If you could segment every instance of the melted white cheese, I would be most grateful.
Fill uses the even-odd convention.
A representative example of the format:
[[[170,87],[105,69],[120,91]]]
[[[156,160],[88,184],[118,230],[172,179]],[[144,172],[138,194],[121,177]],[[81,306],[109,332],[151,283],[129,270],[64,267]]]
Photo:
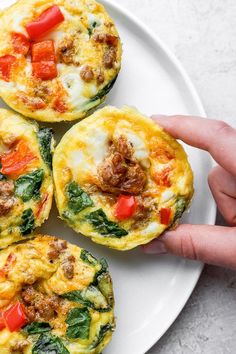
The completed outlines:
[[[64,70],[64,64],[60,64],[60,66],[58,65],[59,72],[60,71],[62,71],[61,76],[61,81],[63,86],[67,92],[69,97],[68,101],[74,109],[75,108],[80,106],[88,101],[88,99],[82,95],[82,92],[84,88],[84,83],[81,78],[78,71],[73,73],[72,72],[64,73],[63,72],[65,71],[60,69],[63,67]]]
[[[25,13],[21,13],[17,12],[14,14],[14,18],[11,19],[11,31],[15,32],[19,32],[25,34],[26,34],[26,31],[23,25],[22,26],[22,21],[25,20]]]
[[[156,222],[151,222],[146,228],[141,231],[141,235],[153,234],[158,233],[159,229],[160,229],[160,225]]]
[[[54,30],[43,37],[43,40],[53,40],[55,49],[57,49],[59,42],[61,42],[63,38],[65,35],[65,33],[61,31],[57,30]]]
[[[114,134],[114,137],[117,138],[122,135],[126,137],[128,141],[132,144],[134,151],[134,156],[145,168],[149,168],[150,164],[149,157],[149,151],[141,137],[136,134],[130,130],[126,129],[127,128],[123,129],[118,126]]]
[[[96,23],[96,27],[101,25],[102,22],[101,19],[100,19],[96,16],[95,15],[90,13],[89,15],[88,13],[88,22],[90,26],[93,26],[94,23]]]
[[[68,165],[72,172],[73,176],[73,177],[76,181],[78,174],[78,172],[82,170],[83,171],[91,171],[91,166],[87,161],[85,154],[80,150],[76,150],[69,153],[71,154],[68,156]]]
[[[95,166],[98,166],[104,159],[107,153],[108,149],[108,145],[109,137],[108,133],[101,129],[97,128],[92,131],[90,130],[89,136],[88,136],[83,139],[87,146],[87,150],[89,155],[93,158],[93,162]]]
[[[170,190],[166,190],[162,193],[160,201],[162,203],[164,203],[168,201],[174,197],[176,195]]]

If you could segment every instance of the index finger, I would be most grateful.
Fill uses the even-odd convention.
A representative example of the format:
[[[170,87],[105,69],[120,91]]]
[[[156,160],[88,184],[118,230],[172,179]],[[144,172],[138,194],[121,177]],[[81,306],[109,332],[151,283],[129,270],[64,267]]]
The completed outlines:
[[[236,148],[236,130],[224,122],[222,121],[197,117],[177,115],[175,116],[163,116],[155,115],[151,117],[170,134],[177,139],[179,139],[190,145],[207,151],[211,154],[215,161],[232,174],[236,176],[236,160],[235,156]]]

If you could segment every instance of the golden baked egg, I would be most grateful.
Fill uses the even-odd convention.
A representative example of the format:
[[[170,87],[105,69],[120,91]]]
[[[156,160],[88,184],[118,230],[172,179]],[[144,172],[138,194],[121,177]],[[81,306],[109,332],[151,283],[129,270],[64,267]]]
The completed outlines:
[[[110,340],[115,326],[113,310],[114,302],[112,284],[105,259],[98,260],[85,250],[54,237],[38,235],[35,239],[10,246],[0,252],[0,350],[1,354],[19,353],[24,354],[99,354]]]
[[[34,229],[42,224],[48,217],[51,208],[53,192],[53,186],[51,168],[51,152],[54,145],[54,141],[51,129],[47,128],[40,129],[36,123],[29,122],[13,112],[4,109],[0,109],[0,202],[0,249],[5,247],[14,242],[23,240],[28,237]]]
[[[74,230],[90,238],[96,242],[120,250],[127,250],[148,242],[160,235],[167,229],[174,226],[190,203],[193,193],[193,175],[184,150],[178,142],[150,119],[142,115],[135,110],[127,107],[120,109],[112,107],[105,107],[71,128],[64,136],[55,151],[53,162],[56,201],[60,215]]]
[[[103,101],[115,82],[120,69],[121,59],[121,45],[118,33],[114,24],[102,5],[93,0],[18,0],[15,4],[5,10],[0,16],[0,96],[10,107],[24,115],[41,121],[56,122],[65,120],[69,121],[82,118]]]

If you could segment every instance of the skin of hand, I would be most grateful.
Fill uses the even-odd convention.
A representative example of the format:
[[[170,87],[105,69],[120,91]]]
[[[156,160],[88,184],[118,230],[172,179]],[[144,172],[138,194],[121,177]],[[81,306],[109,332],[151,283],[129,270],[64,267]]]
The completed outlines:
[[[184,224],[180,225],[174,230],[166,232],[163,236],[150,242],[149,244],[142,246],[144,253],[151,254],[173,254],[193,260],[198,260],[210,264],[218,265],[236,270],[236,130],[222,121],[207,119],[206,118],[182,116],[166,116],[154,115],[152,118],[170,134],[177,139],[179,139],[192,146],[209,152],[218,165],[211,170],[208,177],[208,183],[219,210],[230,227],[206,225],[194,225]]]

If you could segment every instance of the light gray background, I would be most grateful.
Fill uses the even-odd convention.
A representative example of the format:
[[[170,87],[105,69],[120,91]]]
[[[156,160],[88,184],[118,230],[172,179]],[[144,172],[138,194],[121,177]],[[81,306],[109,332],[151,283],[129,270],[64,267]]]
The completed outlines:
[[[128,9],[152,29],[169,47],[182,63],[192,80],[202,100],[208,116],[224,120],[236,127],[236,0],[115,0]],[[236,353],[236,272],[226,270],[211,266],[206,266],[198,283],[190,299],[181,314],[169,330],[155,346],[147,354],[188,354],[195,353],[217,354]],[[223,222],[218,216],[218,222]]]

